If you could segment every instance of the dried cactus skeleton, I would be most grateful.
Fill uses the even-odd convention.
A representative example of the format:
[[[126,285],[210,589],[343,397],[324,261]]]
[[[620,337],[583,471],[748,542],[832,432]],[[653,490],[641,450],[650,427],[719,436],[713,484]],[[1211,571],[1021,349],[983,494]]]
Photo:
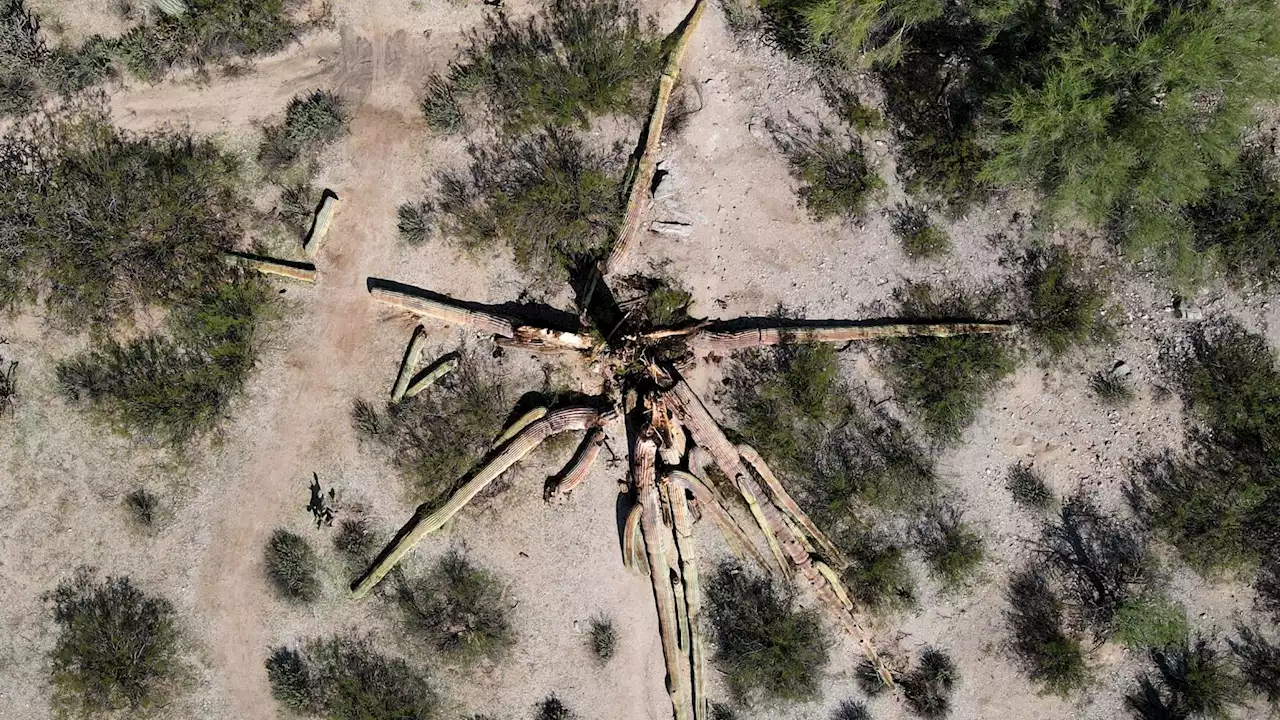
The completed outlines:
[[[734,323],[697,322],[676,328],[633,327],[608,295],[605,277],[633,242],[656,158],[662,122],[683,51],[706,2],[699,0],[676,32],[653,111],[635,163],[623,226],[610,253],[593,264],[580,300],[582,328],[562,329],[532,326],[494,310],[390,282],[370,279],[373,299],[422,318],[469,327],[504,348],[559,352],[579,357],[603,376],[605,391],[599,405],[537,409],[511,425],[466,483],[440,508],[422,507],[352,587],[353,597],[365,597],[420,539],[442,527],[482,490],[551,435],[584,430],[584,439],[566,468],[547,482],[545,499],[566,495],[585,478],[599,454],[607,428],[617,417],[626,421],[633,505],[622,530],[622,559],[629,569],[649,576],[656,603],[670,697],[676,720],[702,720],[710,716],[705,689],[707,653],[701,631],[702,600],[692,530],[694,517],[710,517],[740,556],[804,582],[861,647],[890,687],[894,678],[877,657],[868,628],[838,576],[846,564],[838,549],[809,519],[753,448],[733,444],[683,377],[699,357],[791,341],[842,343],[898,337],[1010,332],[1014,328],[1006,323],[801,322],[783,321],[743,330]],[[704,457],[714,464],[745,501],[769,555],[762,554],[748,532],[723,505],[717,488],[702,474]],[[394,390],[397,400],[409,401],[404,389],[422,348],[417,328]]]

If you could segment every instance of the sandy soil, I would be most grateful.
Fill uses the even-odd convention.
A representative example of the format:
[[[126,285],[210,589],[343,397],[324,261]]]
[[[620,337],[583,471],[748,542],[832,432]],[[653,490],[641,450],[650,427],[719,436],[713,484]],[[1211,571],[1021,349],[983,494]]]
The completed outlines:
[[[425,175],[460,158],[458,143],[430,139],[414,100],[424,77],[445,67],[463,33],[483,20],[482,5],[402,0],[374,3],[334,2],[334,29],[316,33],[242,77],[117,87],[110,96],[116,122],[135,131],[181,126],[251,149],[257,128],[298,93],[321,87],[341,93],[354,108],[350,133],[325,154],[318,183],[338,193],[342,206],[316,262],[322,275],[314,287],[283,285],[289,309],[232,420],[216,440],[179,458],[96,425],[55,395],[54,366],[85,341],[50,333],[39,315],[0,320],[0,356],[19,360],[22,401],[14,418],[0,420],[0,629],[0,715],[22,720],[50,717],[44,659],[54,631],[40,596],[83,564],[126,575],[173,600],[185,622],[196,683],[163,717],[249,720],[276,716],[262,667],[267,647],[350,626],[374,632],[384,647],[431,665],[456,710],[526,718],[534,702],[553,690],[589,720],[670,717],[648,581],[624,573],[618,551],[615,508],[624,467],[602,465],[564,507],[543,504],[538,490],[566,453],[544,453],[518,468],[507,491],[463,513],[450,529],[424,541],[409,562],[421,568],[449,547],[461,547],[508,582],[519,641],[508,660],[470,676],[436,664],[398,633],[391,608],[375,599],[354,603],[345,598],[346,568],[303,510],[311,471],[338,490],[344,507],[363,506],[385,537],[410,515],[415,500],[386,462],[359,448],[347,417],[352,399],[381,397],[391,383],[412,322],[377,309],[365,293],[366,277],[390,278],[476,301],[506,303],[530,290],[507,256],[465,257],[437,242],[409,250],[395,236],[395,207],[420,195]],[[908,264],[879,211],[858,226],[812,223],[797,204],[786,165],[763,128],[765,119],[810,118],[825,112],[805,69],[763,48],[736,44],[713,9],[691,45],[682,88],[699,108],[662,150],[676,193],[651,211],[694,223],[691,238],[645,234],[619,273],[660,265],[694,291],[694,314],[717,318],[765,314],[781,303],[816,317],[864,317],[880,313],[894,286],[903,278],[999,279],[998,251],[988,236],[1019,232],[1016,197],[948,225],[957,249],[942,262]],[[1176,329],[1167,293],[1141,277],[1117,287],[1119,343],[1059,367],[1025,366],[993,396],[978,421],[939,461],[950,492],[983,532],[991,557],[980,580],[963,596],[942,596],[925,580],[921,609],[881,624],[879,643],[909,651],[933,643],[952,650],[963,675],[953,718],[1114,718],[1141,659],[1122,648],[1102,648],[1099,686],[1074,702],[1038,696],[1002,651],[1004,578],[1020,564],[1033,523],[1014,508],[1002,484],[1004,470],[1015,460],[1033,461],[1060,491],[1091,487],[1118,508],[1128,461],[1180,441],[1178,402],[1156,400],[1158,338]],[[324,599],[303,609],[277,602],[264,583],[261,555],[268,534],[281,525],[307,535],[326,557]],[[1223,630],[1249,611],[1252,595],[1240,585],[1215,585],[1178,570],[1173,584],[1198,630]],[[745,714],[757,718],[820,718],[856,692],[851,678],[857,651],[844,641],[835,647],[824,701]],[[1117,358],[1129,362],[1142,389],[1139,401],[1122,411],[1106,411],[1087,395],[1087,375]],[[126,29],[106,1],[57,4],[57,32],[71,39]],[[1209,315],[1231,314],[1280,341],[1275,308],[1266,298],[1217,293],[1201,300]],[[620,655],[602,670],[581,648],[588,617],[611,613],[621,630]],[[125,492],[144,485],[164,497],[164,521],[152,536],[134,530],[121,503]],[[536,361],[509,355],[495,362],[516,393],[540,388],[545,371]],[[862,348],[844,353],[845,371],[879,398],[889,395]],[[890,185],[878,205],[881,210],[902,197],[885,136],[869,145]],[[430,328],[429,357],[475,341],[454,328]],[[667,30],[687,9],[680,2],[647,2]],[[712,397],[718,368],[703,364],[692,377]],[[871,702],[876,718],[906,717],[892,699]],[[568,367],[550,370],[591,390],[591,381]],[[534,293],[566,308],[567,294],[542,288]],[[699,528],[700,541],[719,547],[709,528]]]

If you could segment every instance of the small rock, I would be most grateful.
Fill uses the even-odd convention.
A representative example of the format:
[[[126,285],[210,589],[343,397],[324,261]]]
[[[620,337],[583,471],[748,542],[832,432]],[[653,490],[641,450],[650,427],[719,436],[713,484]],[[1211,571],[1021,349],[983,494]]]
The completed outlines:
[[[1116,362],[1111,371],[1112,376],[1119,378],[1127,376],[1131,374],[1131,369],[1126,362],[1121,360]]]
[[[682,237],[689,237],[692,233],[692,226],[688,224],[676,222],[655,221],[649,226],[650,231],[660,234],[677,236]]]
[[[659,202],[673,197],[676,191],[674,181],[670,172],[665,171],[661,171],[662,173],[655,186],[653,192],[653,199]]]
[[[1175,316],[1181,319],[1192,321],[1198,321],[1204,319],[1204,314],[1202,310],[1190,301],[1184,298],[1179,298],[1175,300],[1174,307]]]
[[[750,133],[755,139],[763,141],[766,140],[766,132],[763,120],[757,117],[750,120],[748,125],[748,129]]]

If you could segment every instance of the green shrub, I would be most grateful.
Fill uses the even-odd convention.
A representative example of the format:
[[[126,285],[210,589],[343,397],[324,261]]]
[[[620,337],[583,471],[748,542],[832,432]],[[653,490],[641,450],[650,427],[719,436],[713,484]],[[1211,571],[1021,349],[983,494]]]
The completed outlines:
[[[126,494],[125,503],[133,519],[143,528],[150,528],[154,526],[159,500],[157,496],[144,488],[138,488]]]
[[[570,709],[553,693],[535,705],[535,715],[534,720],[575,720],[578,716]]]
[[[867,709],[865,704],[854,700],[847,700],[841,702],[831,716],[831,720],[871,720],[871,714]]]
[[[916,529],[916,543],[924,557],[931,575],[947,590],[957,590],[964,586],[976,572],[984,557],[984,544],[981,537],[962,520],[960,511],[951,506],[944,505],[931,508]]]
[[[903,695],[909,711],[926,720],[939,720],[949,714],[952,695],[960,677],[954,662],[948,654],[936,648],[929,647],[923,651],[918,666],[902,678]]]
[[[842,573],[842,580],[852,596],[861,608],[875,612],[891,612],[914,607],[917,601],[915,582],[907,563],[905,550],[885,537],[867,530],[852,540],[838,535],[836,539],[850,564]]]
[[[824,98],[838,118],[858,133],[868,133],[886,128],[884,118],[880,111],[861,102],[856,92],[836,78],[826,77],[822,88]]]
[[[287,600],[298,602],[311,602],[319,596],[320,588],[318,575],[319,563],[317,555],[303,537],[282,529],[277,529],[272,534],[265,549],[265,566],[267,576],[276,591]]]
[[[1261,609],[1270,614],[1275,622],[1280,623],[1280,555],[1273,549],[1271,554],[1264,559],[1254,583],[1254,588],[1258,596],[1258,604]]]
[[[339,524],[339,528],[333,539],[334,547],[346,557],[356,562],[362,563],[371,559],[372,552],[375,548],[375,540],[372,529],[368,520],[362,517],[343,519]]]
[[[1026,465],[1019,461],[1012,465],[1007,472],[1005,485],[1016,503],[1029,509],[1042,512],[1050,509],[1056,501],[1054,493],[1042,476],[1031,465]]]
[[[1185,609],[1181,604],[1157,595],[1143,595],[1128,600],[1119,607],[1115,616],[1115,638],[1123,644],[1132,648],[1152,647],[1157,648],[1170,647],[1184,643],[1189,635],[1190,628]]]
[[[423,113],[429,127],[433,130],[445,133],[459,132],[462,128],[464,119],[457,93],[447,79],[435,73],[428,79],[421,105]]]
[[[792,176],[800,183],[798,193],[801,202],[815,221],[836,218],[852,220],[863,216],[869,202],[884,186],[884,182],[866,160],[861,140],[857,135],[847,132],[838,133],[824,124],[809,126],[789,117],[788,127],[771,126],[774,139],[790,164]]]
[[[99,583],[90,569],[80,568],[73,577],[60,583],[45,599],[51,603],[58,634],[51,655],[51,671],[55,706],[79,715],[127,709],[132,713],[163,705],[180,690],[185,671],[179,658],[179,631],[174,607],[166,599],[145,594],[129,577],[108,577]]]
[[[542,13],[526,22],[515,22],[503,11],[487,17],[484,29],[469,36],[470,44],[450,70],[449,84],[453,93],[480,93],[497,122],[508,134],[550,125],[587,124],[589,117],[608,114],[641,114],[661,68],[661,51],[656,25],[652,20],[642,22],[633,0],[554,0]],[[437,110],[440,103],[427,98]]]
[[[885,342],[885,369],[897,400],[915,414],[927,432],[939,441],[954,441],[974,419],[990,391],[1017,367],[1017,355],[1004,339],[987,335],[966,335],[946,338],[904,338]],[[971,319],[988,315],[994,310],[994,298],[976,296],[957,288],[939,290],[923,284],[910,283],[894,292],[901,316],[911,320]]]
[[[458,482],[491,448],[491,443],[501,432],[510,408],[504,388],[478,357],[468,355],[461,358],[456,370],[444,378],[427,393],[419,395],[409,401],[388,405],[381,411],[362,399],[355,402],[352,413],[353,423],[361,440],[379,447],[414,485],[425,502],[435,503],[448,496]]]
[[[1231,281],[1243,284],[1248,278],[1270,282],[1280,273],[1280,183],[1268,159],[1269,151],[1260,145],[1244,149],[1237,164],[1220,171],[1203,196],[1187,209],[1187,215],[1195,234],[1195,246],[1198,251],[1212,253],[1222,273]]]
[[[1237,626],[1238,639],[1228,639],[1228,643],[1237,662],[1243,679],[1257,695],[1264,696],[1273,707],[1280,706],[1280,643],[1268,641],[1258,630],[1241,624]]]
[[[341,98],[329,91],[316,90],[305,96],[296,96],[288,103],[282,123],[264,127],[264,138],[258,150],[258,160],[270,171],[277,171],[305,157],[314,155],[338,138],[345,130],[349,121],[348,113]]]
[[[70,326],[103,325],[133,318],[137,311],[151,305],[181,306],[212,292],[231,276],[222,252],[242,239],[240,220],[246,206],[239,190],[239,162],[210,142],[182,134],[129,135],[113,128],[103,108],[74,103],[50,115],[37,116],[0,142],[0,178],[7,191],[0,200],[0,252],[7,260],[0,268],[0,306],[40,297],[53,318]]]
[[[404,203],[397,209],[397,229],[402,240],[408,244],[416,246],[424,243],[433,235],[436,221],[436,213],[432,204],[426,201]]]
[[[1170,384],[1182,399],[1190,425],[1188,433],[1190,450],[1185,456],[1154,456],[1136,466],[1129,495],[1136,512],[1177,548],[1185,560],[1202,571],[1251,565],[1280,551],[1280,524],[1276,520],[1280,502],[1280,471],[1275,460],[1280,441],[1280,379],[1268,341],[1230,320],[1209,325],[1196,325],[1168,346],[1162,358]]]
[[[877,665],[867,658],[862,658],[854,669],[854,678],[860,690],[869,698],[875,698],[883,695],[890,689],[884,683]]]
[[[296,0],[188,0],[186,12],[177,14],[153,13],[150,22],[135,27],[117,41],[115,50],[124,66],[132,75],[150,82],[158,82],[171,69],[177,67],[202,67],[208,64],[225,64],[237,58],[251,58],[271,54],[285,49],[307,26],[293,21],[293,12],[299,4]]]
[[[946,233],[931,223],[926,210],[909,203],[899,203],[891,216],[890,224],[893,232],[900,241],[908,256],[914,258],[934,258],[946,254],[950,248],[950,240]]]
[[[377,651],[368,638],[350,635],[308,640],[299,651],[279,646],[272,650],[265,664],[273,696],[286,707],[301,714],[320,716],[332,720],[436,720],[444,716],[440,698],[429,678],[400,659],[387,656]]]
[[[460,553],[451,551],[442,556],[428,575],[416,581],[406,581],[401,584],[398,596],[411,629],[425,638],[436,650],[460,662],[469,663],[484,659],[498,659],[515,641],[507,615],[508,606],[500,583],[491,573],[474,566]]]
[[[84,403],[113,424],[143,436],[180,446],[212,430],[227,416],[233,399],[240,394],[257,360],[264,314],[274,294],[260,278],[245,277],[223,285],[173,311],[168,320],[169,334],[148,334],[123,344],[109,338],[103,346],[58,363],[57,380],[67,398]]]
[[[1103,404],[1115,407],[1121,407],[1130,404],[1136,396],[1135,390],[1126,376],[1118,374],[1112,369],[1098,371],[1090,376],[1089,385],[1092,392]]]
[[[27,113],[49,92],[71,95],[111,77],[114,73],[110,63],[110,42],[96,35],[89,38],[79,49],[67,46],[50,49],[41,37],[39,20],[27,9],[25,0],[3,0],[0,4],[0,115]]]
[[[1232,717],[1231,708],[1243,704],[1244,694],[1241,681],[1233,672],[1225,658],[1202,637],[1190,644],[1184,643],[1172,648],[1155,648],[1150,651],[1150,658],[1156,669],[1155,677],[1145,674],[1139,678],[1139,685],[1136,691],[1126,696],[1126,704],[1140,720],[1161,720],[1172,717],[1189,717],[1227,720]]]
[[[447,234],[470,251],[493,251],[495,241],[512,247],[517,264],[546,281],[561,279],[578,263],[605,254],[622,219],[622,167],[616,156],[589,149],[582,140],[567,131],[550,129],[532,136],[503,141],[494,149],[470,146],[471,162],[467,177],[448,174],[441,176],[438,198],[432,203]]]
[[[1011,578],[1007,596],[1009,607],[1005,613],[1010,631],[1010,649],[1021,668],[1031,680],[1040,684],[1047,692],[1065,696],[1088,685],[1091,680],[1091,671],[1079,638],[1067,633],[1065,625],[1065,610],[1063,601],[1053,590],[1042,573],[1032,568],[1015,573]]]
[[[646,330],[683,325],[691,321],[688,310],[692,302],[692,294],[676,280],[669,277],[633,274],[619,278],[618,302],[620,307],[627,311],[632,326]]]
[[[711,574],[707,587],[707,607],[717,648],[714,659],[724,673],[730,690],[740,698],[760,697],[771,700],[797,700],[815,697],[819,692],[822,673],[828,661],[828,641],[823,631],[820,618],[814,610],[797,610],[793,590],[751,573],[743,568],[726,564]]]
[[[605,616],[598,616],[591,619],[588,633],[587,644],[589,650],[598,660],[602,665],[607,664],[613,657],[616,651],[617,641],[617,633],[612,619]]]
[[[321,196],[309,182],[286,183],[281,190],[279,206],[280,221],[288,232],[297,238],[304,238],[309,231],[317,205],[317,198]]]
[[[1017,294],[1020,311],[1019,323],[1027,329],[1033,342],[1052,357],[1060,357],[1073,348],[1109,338],[1112,333],[1102,317],[1107,297],[1097,278],[1083,270],[1081,259],[1065,246],[1031,247],[1018,260]]]

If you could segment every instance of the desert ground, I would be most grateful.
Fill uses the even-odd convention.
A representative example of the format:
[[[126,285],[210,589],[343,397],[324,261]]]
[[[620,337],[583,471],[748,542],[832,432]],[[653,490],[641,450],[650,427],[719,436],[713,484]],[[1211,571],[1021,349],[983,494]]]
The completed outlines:
[[[467,254],[439,239],[411,248],[396,235],[396,207],[421,195],[427,176],[464,161],[463,141],[430,133],[417,106],[424,77],[444,69],[467,32],[490,11],[482,3],[439,0],[335,1],[330,28],[314,31],[237,77],[177,75],[157,84],[120,81],[108,88],[112,118],[129,131],[184,128],[234,148],[251,149],[262,126],[295,95],[321,88],[341,95],[351,110],[350,130],[323,153],[317,183],[341,197],[340,209],[315,261],[319,274],[314,286],[278,281],[285,312],[268,330],[268,346],[229,422],[213,437],[181,454],[131,438],[70,406],[57,391],[55,363],[89,341],[56,331],[35,309],[0,319],[0,354],[20,362],[21,400],[0,429],[0,716],[21,720],[51,718],[46,656],[55,639],[44,595],[83,564],[130,577],[175,603],[193,663],[192,690],[158,711],[161,717],[252,720],[280,715],[262,666],[268,647],[344,628],[373,632],[383,648],[431,668],[454,714],[520,718],[551,691],[588,720],[671,718],[652,594],[647,579],[625,572],[620,558],[617,508],[627,464],[602,462],[565,504],[542,501],[541,482],[567,460],[569,447],[540,451],[505,477],[502,490],[484,497],[411,553],[409,567],[425,567],[450,548],[461,548],[505,582],[517,641],[504,661],[464,672],[438,662],[401,635],[393,609],[377,598],[349,599],[351,573],[304,510],[312,473],[336,490],[338,511],[360,507],[385,540],[411,515],[417,502],[385,458],[360,447],[349,417],[353,399],[384,397],[415,321],[371,301],[367,278],[386,278],[484,304],[532,300],[570,309],[570,291],[525,279],[505,250]],[[782,304],[813,318],[865,318],[883,315],[893,288],[904,279],[996,279],[1005,273],[993,235],[1029,233],[1025,199],[1013,193],[968,216],[945,221],[955,249],[941,260],[909,263],[890,231],[886,210],[904,196],[887,132],[867,146],[888,187],[865,221],[815,223],[796,202],[794,178],[763,125],[828,113],[806,67],[759,43],[738,41],[712,6],[691,42],[679,89],[688,117],[665,138],[660,159],[674,190],[647,211],[692,222],[688,237],[642,233],[619,273],[659,267],[692,290],[695,317],[763,316]],[[877,622],[876,643],[910,653],[928,644],[948,648],[962,673],[951,716],[957,720],[1036,718],[1110,719],[1122,715],[1122,698],[1145,661],[1139,653],[1109,644],[1101,650],[1097,685],[1069,701],[1039,693],[1008,658],[1004,618],[1006,578],[1025,558],[1034,521],[1015,507],[1003,485],[1004,471],[1018,459],[1035,465],[1059,493],[1090,487],[1116,509],[1131,461],[1182,442],[1180,402],[1158,391],[1157,345],[1179,326],[1170,293],[1142,271],[1118,282],[1110,312],[1119,333],[1115,344],[1051,365],[1027,362],[995,391],[962,439],[940,451],[944,488],[986,540],[987,557],[979,577],[962,593],[942,593],[919,566],[920,607]],[[277,526],[296,530],[320,548],[325,568],[321,601],[303,607],[278,602],[264,579],[262,547]],[[1253,614],[1251,591],[1231,578],[1212,583],[1173,563],[1173,597],[1186,605],[1194,630],[1223,631]],[[841,700],[861,697],[853,678],[858,646],[844,637],[833,649],[821,700],[743,710],[746,718],[825,718]],[[57,42],[127,29],[106,0],[45,0],[34,5]],[[521,392],[542,389],[548,377],[590,394],[600,381],[575,364],[507,351],[490,366]],[[1209,317],[1229,315],[1280,344],[1280,306],[1261,291],[1215,289],[1198,301]],[[1088,394],[1088,374],[1121,359],[1132,368],[1139,398],[1123,409],[1108,409]],[[589,661],[581,646],[589,617],[612,614],[620,633],[618,656],[603,668]],[[891,395],[869,360],[874,348],[854,345],[840,354],[844,375],[879,400]],[[141,485],[163,498],[158,530],[143,533],[129,521],[122,496]],[[490,343],[463,328],[428,323],[427,359],[466,345],[488,356]],[[640,4],[668,32],[688,10],[687,3],[646,0]],[[702,360],[688,376],[706,398],[717,399],[721,366]],[[909,717],[893,696],[868,701],[876,718]],[[696,536],[707,557],[725,550],[713,527],[700,522]],[[602,144],[635,133],[636,126],[624,122],[591,132]],[[516,17],[535,10],[527,0],[503,4]],[[621,425],[610,426],[610,448],[626,448]],[[1267,717],[1258,704],[1238,717]]]

